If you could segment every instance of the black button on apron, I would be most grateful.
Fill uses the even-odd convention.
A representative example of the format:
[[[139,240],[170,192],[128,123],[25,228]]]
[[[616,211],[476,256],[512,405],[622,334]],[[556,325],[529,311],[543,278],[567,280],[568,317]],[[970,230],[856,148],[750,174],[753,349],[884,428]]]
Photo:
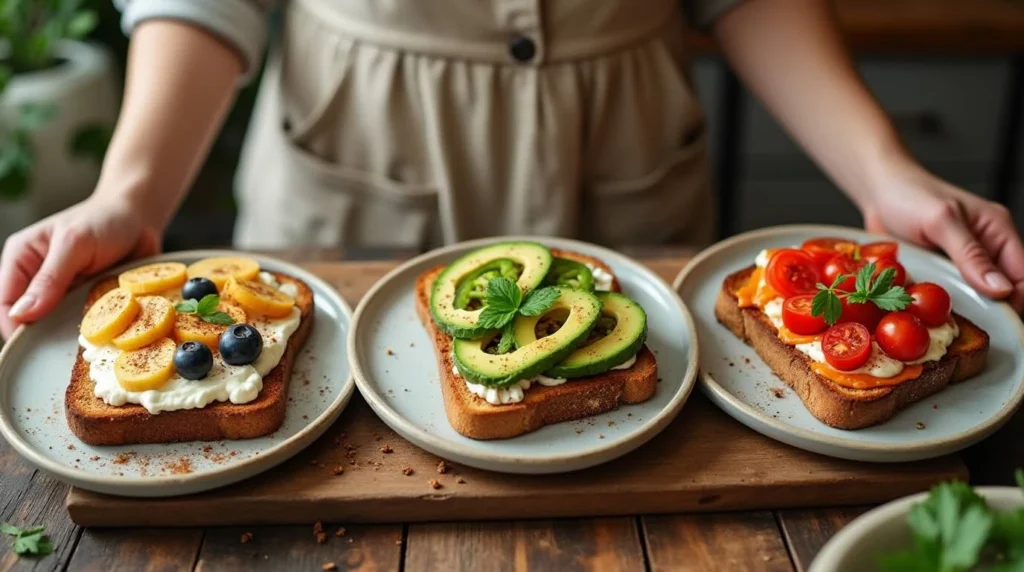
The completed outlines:
[[[516,36],[510,41],[509,48],[511,56],[516,60],[524,63],[533,59],[536,53],[536,44],[529,38],[521,36]]]

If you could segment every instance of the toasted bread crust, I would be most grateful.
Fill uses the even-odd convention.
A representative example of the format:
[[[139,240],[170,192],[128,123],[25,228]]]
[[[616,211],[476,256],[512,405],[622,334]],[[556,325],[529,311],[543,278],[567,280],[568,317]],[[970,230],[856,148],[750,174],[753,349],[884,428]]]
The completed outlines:
[[[654,355],[645,345],[638,354],[636,363],[630,369],[610,371],[593,377],[574,379],[555,387],[535,386],[528,391],[523,401],[516,404],[494,406],[469,391],[463,378],[454,374],[451,353],[451,338],[442,333],[433,322],[429,307],[429,300],[432,283],[444,267],[437,267],[421,275],[416,282],[416,311],[434,344],[446,414],[452,427],[463,436],[482,440],[510,438],[534,431],[546,425],[587,417],[615,409],[622,403],[628,404],[643,402],[653,395],[657,386],[657,367]],[[555,256],[563,257],[597,264],[609,270],[602,262],[584,256],[553,249]],[[612,287],[618,288],[617,280]]]
[[[944,389],[948,384],[963,381],[977,375],[986,365],[989,343],[988,334],[964,317],[953,314],[962,333],[940,361],[924,363],[924,371],[920,377],[895,386],[864,390],[843,387],[811,371],[811,359],[780,340],[777,330],[758,308],[740,308],[735,292],[749,277],[754,267],[749,267],[727,277],[716,301],[715,314],[719,321],[735,335],[751,345],[777,376],[793,388],[810,412],[819,420],[833,427],[844,429],[859,429],[887,421],[904,408]]]
[[[139,405],[110,406],[94,395],[94,385],[89,376],[89,364],[83,359],[80,347],[65,396],[65,413],[71,431],[84,442],[93,445],[115,445],[244,439],[264,436],[277,430],[284,420],[289,382],[296,356],[305,342],[314,321],[314,305],[313,292],[304,282],[285,274],[273,273],[280,283],[294,283],[300,291],[296,301],[301,313],[301,324],[290,338],[280,363],[264,377],[263,388],[255,401],[239,405],[223,402],[214,403],[200,409],[177,410],[151,414]],[[117,284],[116,277],[98,282],[88,296],[86,309],[100,296]]]

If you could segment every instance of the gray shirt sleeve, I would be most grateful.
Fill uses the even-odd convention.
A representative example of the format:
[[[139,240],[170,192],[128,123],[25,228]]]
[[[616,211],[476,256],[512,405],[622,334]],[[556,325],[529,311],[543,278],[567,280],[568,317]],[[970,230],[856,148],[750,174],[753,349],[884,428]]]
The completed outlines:
[[[266,44],[268,32],[267,15],[281,0],[112,0],[122,13],[121,25],[125,33],[129,35],[138,24],[151,19],[169,19],[187,22],[203,28],[232,46],[242,56],[244,64],[242,83],[248,82],[259,68]]]
[[[684,0],[683,4],[689,22],[693,27],[701,30],[705,30],[711,27],[715,20],[729,10],[742,2],[742,0]]]

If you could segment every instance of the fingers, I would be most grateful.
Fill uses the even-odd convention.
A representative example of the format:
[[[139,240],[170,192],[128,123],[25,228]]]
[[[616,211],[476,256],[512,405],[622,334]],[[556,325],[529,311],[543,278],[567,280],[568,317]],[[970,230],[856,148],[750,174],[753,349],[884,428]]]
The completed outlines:
[[[17,322],[30,322],[42,317],[55,308],[78,273],[91,262],[90,257],[82,256],[83,237],[72,227],[56,230],[52,236],[44,259],[22,295],[14,302],[9,311],[9,318]]]
[[[979,239],[991,255],[996,265],[1009,280],[1013,289],[1008,301],[1019,312],[1024,311],[1024,245],[1008,209],[995,203],[988,203],[983,212],[979,214],[975,225]]]
[[[954,200],[943,202],[924,230],[926,239],[941,247],[949,256],[960,271],[966,282],[982,294],[993,298],[1002,299],[1012,294],[1014,290],[1013,285],[1003,272],[998,268],[988,250],[979,240],[969,226],[966,216],[960,203]]]
[[[11,308],[26,290],[32,278],[41,266],[46,253],[47,238],[44,232],[40,235],[29,229],[11,236],[5,243],[2,254],[0,254],[0,334],[5,339],[9,339],[18,325],[10,316]]]

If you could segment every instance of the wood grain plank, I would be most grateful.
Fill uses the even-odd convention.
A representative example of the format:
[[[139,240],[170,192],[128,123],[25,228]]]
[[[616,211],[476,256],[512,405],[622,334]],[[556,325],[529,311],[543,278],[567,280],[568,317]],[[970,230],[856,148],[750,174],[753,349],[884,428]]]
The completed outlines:
[[[191,570],[199,550],[203,535],[202,529],[176,529],[137,528],[133,529],[92,529],[84,531],[67,569],[77,572],[108,572],[116,570],[129,570],[143,572]]]
[[[719,513],[700,515],[647,516],[641,518],[650,568],[653,572],[666,571],[712,571],[716,570],[777,571],[790,571],[792,567],[781,533],[772,514],[767,511],[746,513]]]
[[[325,543],[318,543],[313,526],[246,527],[212,528],[207,531],[197,563],[196,572],[208,572],[226,570],[278,570],[285,572],[300,570],[321,570],[325,564],[333,563],[338,571],[386,571],[399,570],[403,547],[402,543],[403,527],[399,525],[367,525],[343,526],[343,536],[336,535],[343,525],[325,523],[322,527]],[[247,532],[252,536],[243,542],[243,537]]]
[[[446,523],[415,525],[409,527],[405,565],[406,572],[431,572],[437,570],[485,570],[498,572],[531,570],[546,571],[595,571],[608,572],[644,570],[644,558],[634,518],[611,518],[607,519],[527,521],[481,523]]]
[[[785,539],[797,569],[802,572],[808,569],[813,559],[828,540],[847,524],[871,508],[867,506],[852,507],[792,510],[779,511],[779,519]]]

